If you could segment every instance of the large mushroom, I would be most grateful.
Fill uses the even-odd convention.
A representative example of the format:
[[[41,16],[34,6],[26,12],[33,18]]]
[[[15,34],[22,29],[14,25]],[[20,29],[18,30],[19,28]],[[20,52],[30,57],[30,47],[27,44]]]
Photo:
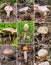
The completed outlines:
[[[46,7],[48,6],[40,6],[39,4],[35,4],[37,5],[34,5],[34,9],[39,13],[40,13],[41,17],[42,15],[45,16],[46,16],[48,11],[51,11]]]
[[[27,61],[27,55],[28,47],[27,46],[23,46],[24,55],[24,59],[26,63]]]
[[[5,60],[9,58],[10,55],[11,57],[14,53],[15,52],[11,49],[4,49],[3,53],[5,56]]]
[[[5,6],[4,10],[6,11],[8,19],[10,16],[10,12],[14,10],[13,9],[12,6],[8,6],[10,5],[6,6]]]
[[[48,31],[48,27],[44,26],[42,26],[38,28],[37,31],[38,33],[42,35],[42,42],[44,39],[44,35],[46,35],[47,34],[49,30]]]
[[[9,34],[9,38],[12,42],[14,40],[16,35],[17,35],[17,29],[11,28],[5,28],[1,31],[7,34]],[[15,37],[11,37],[11,33],[12,35]],[[13,38],[13,40],[10,39]]]
[[[40,61],[42,61],[38,64],[41,65],[49,65],[51,64],[47,61],[43,61],[46,60],[48,55],[48,51],[45,49],[40,49],[38,52],[38,56],[40,57]]]
[[[40,58],[40,60],[46,60],[46,59],[48,55],[48,51],[45,49],[41,49],[38,51],[38,55]]]

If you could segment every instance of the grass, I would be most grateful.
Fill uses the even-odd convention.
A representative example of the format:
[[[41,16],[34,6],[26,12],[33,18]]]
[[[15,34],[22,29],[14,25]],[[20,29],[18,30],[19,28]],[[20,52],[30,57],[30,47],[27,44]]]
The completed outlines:
[[[4,28],[16,28],[16,26],[17,22],[12,23],[6,22],[7,23],[0,22],[0,30],[2,30]],[[13,42],[14,45],[17,45],[17,40],[16,38]]]
[[[8,2],[15,3],[17,1],[15,0],[0,0],[0,2]]]
[[[27,43],[31,43],[33,38],[34,28],[34,21],[22,21],[18,22],[18,26],[17,24],[18,28],[18,32],[19,38],[23,40],[23,37],[25,32],[23,28],[24,24],[28,24],[29,26],[29,28],[27,32],[27,38],[25,42]]]

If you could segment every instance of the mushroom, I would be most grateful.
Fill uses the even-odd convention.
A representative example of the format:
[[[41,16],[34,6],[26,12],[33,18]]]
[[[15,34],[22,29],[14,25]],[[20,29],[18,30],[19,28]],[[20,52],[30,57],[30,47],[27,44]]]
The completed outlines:
[[[11,28],[5,28],[1,31],[4,32],[5,32],[9,33],[9,37],[11,41],[10,34],[13,34],[14,35],[14,39],[15,38],[15,34],[17,34],[17,29]]]
[[[15,52],[11,49],[4,49],[3,54],[5,55],[5,59],[8,59],[8,57],[13,55],[14,53]]]
[[[24,7],[20,9],[19,8],[19,12],[25,12],[25,14],[27,14],[27,10],[31,8],[27,7]]]
[[[13,9],[12,7],[8,5],[9,6],[5,6],[4,10],[6,11],[8,19],[10,16],[10,12],[14,10]]]
[[[51,11],[46,7],[48,6],[40,6],[39,4],[35,4],[37,5],[34,5],[35,13],[36,11],[40,13],[40,15],[46,16],[48,11]]]
[[[45,17],[46,15],[49,10],[46,6],[38,6],[39,13],[44,15]]]
[[[24,24],[24,28],[23,26],[24,31],[28,31],[29,27],[29,25],[28,24]]]
[[[44,38],[44,34],[45,36],[48,32],[48,28],[46,26],[42,26],[38,28],[37,31],[38,33],[42,35],[42,42]]]
[[[48,55],[48,51],[45,49],[41,49],[38,51],[38,55],[40,58],[40,60],[46,60],[46,59]]]
[[[28,47],[26,46],[23,47],[24,55],[24,59],[26,63],[27,61],[27,55]]]
[[[26,37],[27,36],[27,32],[29,28],[29,25],[28,24],[24,24],[23,28],[25,32],[24,35],[24,41]]]

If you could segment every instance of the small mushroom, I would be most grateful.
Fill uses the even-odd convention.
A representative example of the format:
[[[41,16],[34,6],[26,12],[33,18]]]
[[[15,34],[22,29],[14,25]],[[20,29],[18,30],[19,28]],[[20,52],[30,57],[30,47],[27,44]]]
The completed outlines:
[[[5,55],[5,59],[8,59],[8,57],[13,55],[14,53],[15,52],[11,49],[4,49],[3,54]]]
[[[48,28],[45,26],[41,26],[43,27],[39,27],[37,30],[38,33],[42,35],[42,42],[44,38],[44,34],[45,36],[48,32]]]
[[[24,59],[26,63],[27,61],[27,55],[28,47],[26,46],[23,47],[24,55]]]
[[[24,24],[24,28],[23,26],[24,31],[28,31],[29,27],[29,25],[28,24]]]
[[[13,9],[12,7],[8,5],[9,6],[5,6],[4,10],[6,11],[8,19],[10,16],[10,12],[14,10]]]
[[[48,55],[48,51],[45,49],[41,49],[38,51],[38,55],[40,58],[40,60],[46,60],[46,59]]]
[[[25,12],[25,14],[27,14],[27,10],[31,8],[27,7],[24,7],[24,8],[19,9],[19,12]]]

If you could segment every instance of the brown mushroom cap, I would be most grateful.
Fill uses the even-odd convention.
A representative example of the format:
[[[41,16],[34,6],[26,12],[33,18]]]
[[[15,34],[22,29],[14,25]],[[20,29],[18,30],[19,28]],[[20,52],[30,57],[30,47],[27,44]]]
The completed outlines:
[[[37,30],[38,33],[43,34],[47,34],[48,32],[48,28],[45,26],[41,26],[43,27],[39,27]]]
[[[27,45],[26,47],[25,45],[23,48],[24,51],[27,51],[28,49]]]
[[[5,49],[3,52],[4,55],[11,55],[15,52],[11,49]]]

